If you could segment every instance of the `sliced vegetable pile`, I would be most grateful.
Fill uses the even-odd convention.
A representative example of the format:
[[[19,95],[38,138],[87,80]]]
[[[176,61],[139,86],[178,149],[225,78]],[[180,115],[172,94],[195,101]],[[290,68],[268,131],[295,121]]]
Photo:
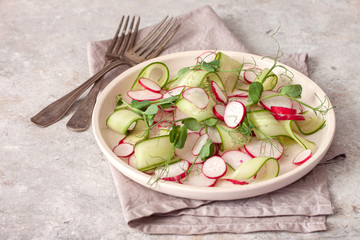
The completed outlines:
[[[277,58],[273,58],[275,64],[270,68],[259,68],[256,63],[246,63],[235,60],[221,52],[206,52],[196,59],[193,66],[181,68],[175,77],[171,78],[168,67],[162,62],[151,63],[142,70],[127,93],[127,97],[118,96],[115,111],[107,118],[107,127],[125,136],[113,150],[116,155],[138,170],[152,175],[155,180],[163,180],[198,186],[213,186],[220,181],[241,185],[267,180],[279,176],[279,162],[286,153],[284,145],[291,144],[299,144],[303,149],[293,160],[293,165],[300,165],[310,159],[316,144],[306,139],[306,135],[313,134],[323,127],[325,123],[323,117],[329,109],[324,105],[325,101],[319,106],[313,107],[301,101],[302,86],[298,84],[292,84],[292,73],[284,67],[277,64]],[[280,77],[272,71],[277,68],[284,70]],[[287,75],[287,82],[283,79]]]

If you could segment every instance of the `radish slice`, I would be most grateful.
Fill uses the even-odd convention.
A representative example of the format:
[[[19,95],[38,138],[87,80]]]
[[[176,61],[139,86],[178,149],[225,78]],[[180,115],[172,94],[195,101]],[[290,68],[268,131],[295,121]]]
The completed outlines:
[[[214,94],[216,99],[221,102],[225,104],[227,103],[227,98],[223,91],[222,90],[218,85],[216,82],[212,81],[210,82],[212,91]]]
[[[187,100],[193,104],[197,107],[201,109],[205,109],[208,105],[209,101],[209,97],[205,90],[202,88],[196,87],[192,87],[194,88],[189,88],[183,91],[182,96]]]
[[[228,103],[225,109],[224,120],[225,123],[228,127],[233,128],[237,127],[243,120],[246,114],[246,109],[243,103],[242,103],[238,101],[230,101],[232,102]]]
[[[294,109],[296,110],[298,114],[299,114],[303,113],[303,109],[302,105],[298,102],[292,100],[293,108]]]
[[[250,156],[254,158],[257,157],[265,157],[263,156],[276,158],[277,160],[280,159],[284,151],[284,149],[281,143],[274,139],[264,140],[258,140],[253,138],[251,142],[245,145],[244,147],[246,151]]]
[[[129,131],[133,130],[136,125],[136,121],[132,123],[127,130]]]
[[[156,93],[160,93],[161,89],[161,88],[158,84],[151,80],[147,78],[142,78],[144,77],[140,78],[139,77],[138,83],[143,87],[148,90]]]
[[[209,134],[204,133],[206,134],[200,136],[195,143],[195,144],[192,150],[192,154],[195,156],[199,155],[200,152],[202,148],[205,144],[206,142],[209,138]]]
[[[216,55],[216,53],[212,51],[206,51],[201,54],[201,55],[197,57],[196,61],[196,65],[197,65],[203,61],[204,60],[206,60],[206,62],[210,62],[215,59]]]
[[[202,165],[204,164],[195,164],[197,165],[193,165],[190,174],[189,173],[188,176],[180,180],[179,182],[183,184],[195,186],[206,187],[211,187],[215,185],[217,180],[218,179],[211,179],[205,176],[202,172]]]
[[[229,102],[236,101],[243,103],[245,107],[248,103],[249,105],[248,98],[249,97],[233,97],[230,99],[229,97]]]
[[[237,185],[245,185],[249,184],[249,183],[245,181],[241,181],[233,179],[225,179],[225,180]]]
[[[208,127],[208,129],[209,139],[214,143],[218,144],[222,143],[221,137],[217,129],[218,128],[212,127]]]
[[[208,158],[203,165],[202,170],[203,174],[207,177],[212,179],[216,179],[225,175],[227,168],[227,166],[225,162],[221,157],[217,156],[213,156],[213,157]]]
[[[228,98],[239,97],[248,97],[248,93],[247,91],[239,90],[235,89],[237,90],[235,90],[231,93],[232,94],[228,96]]]
[[[137,168],[136,161],[136,159],[135,154],[133,154],[129,157],[129,161],[128,164],[133,167],[136,168]]]
[[[176,148],[175,151],[176,156],[191,163],[192,163],[196,160],[195,164],[196,163],[203,163],[203,162],[200,157],[196,158],[192,153],[192,149],[199,137],[199,134],[194,132],[188,134],[184,147],[181,149]]]
[[[311,158],[312,154],[312,150],[308,149],[306,149],[302,151],[294,158],[293,163],[293,164],[300,165],[302,164]]]
[[[254,81],[257,76],[262,70],[263,69],[257,68],[251,68],[244,71],[244,80],[249,83],[255,82]]]
[[[179,95],[184,90],[185,86],[181,86],[171,89],[163,94],[163,98],[168,98],[170,97]]]
[[[277,120],[290,120],[301,121],[305,120],[305,117],[303,115],[297,114],[273,114],[274,118]]]
[[[290,120],[301,121],[305,120],[305,117],[303,115],[295,114],[273,114],[273,115],[275,119],[280,121],[281,120]]]
[[[289,99],[283,96],[274,96],[276,97],[271,97],[264,100],[260,101],[260,103],[265,109],[270,111],[272,106],[283,107],[292,109],[292,101]],[[277,92],[273,91],[264,91],[261,96],[262,98],[270,95],[277,94],[278,94]]]
[[[124,142],[119,144],[113,148],[113,152],[119,157],[127,157],[134,153],[134,147],[133,145],[129,143]]]
[[[244,152],[237,150],[230,150],[225,152],[221,155],[221,156],[227,164],[228,164],[235,170],[243,163],[248,161],[252,159],[252,157],[248,154]]]
[[[162,94],[153,92],[146,89],[142,90],[136,90],[128,91],[127,93],[130,98],[137,101],[141,101],[150,100],[148,101],[158,100],[162,98]]]
[[[168,181],[178,181],[186,176],[186,172],[189,168],[191,164],[187,161],[186,160],[182,160],[175,163],[169,165],[165,167],[157,168],[154,173],[158,177],[160,177],[160,179]]]
[[[225,106],[220,104],[216,104],[213,108],[213,112],[214,114],[219,120],[224,121],[225,107]]]
[[[271,112],[277,114],[296,114],[297,110],[292,108],[283,107],[277,106],[271,106],[270,109]]]

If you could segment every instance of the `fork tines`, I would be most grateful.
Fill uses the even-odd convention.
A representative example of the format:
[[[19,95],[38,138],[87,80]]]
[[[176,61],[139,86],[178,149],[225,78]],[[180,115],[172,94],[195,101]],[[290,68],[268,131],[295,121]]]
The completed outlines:
[[[124,17],[126,16],[122,16],[120,23],[109,47],[108,48],[106,53],[106,57],[117,59],[119,55],[122,56],[126,50],[127,50],[133,47],[134,45],[140,22],[140,17],[137,18],[137,22],[135,28],[135,30],[133,29],[135,20],[135,16],[133,16],[129,27],[128,26],[130,16]],[[121,34],[119,37],[120,29],[121,30]],[[125,19],[125,24],[124,22]]]
[[[172,38],[180,26],[180,24],[176,24],[176,19],[166,17],[150,31],[145,38],[140,41],[131,49],[130,48],[129,54],[133,55],[137,55],[139,57],[143,58],[143,60],[150,59],[156,57],[163,49]]]

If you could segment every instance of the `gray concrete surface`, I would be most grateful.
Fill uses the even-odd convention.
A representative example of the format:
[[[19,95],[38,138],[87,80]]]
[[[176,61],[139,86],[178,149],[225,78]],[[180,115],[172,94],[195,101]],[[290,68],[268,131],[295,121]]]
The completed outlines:
[[[356,239],[360,234],[360,205],[359,170],[360,141],[359,105],[360,7],[360,1],[314,1],[310,0],[298,1],[239,1],[193,0],[175,1],[160,0],[154,1],[137,0],[127,1],[54,1],[15,0],[11,1],[0,1],[0,211],[0,239],[179,239]],[[308,52],[311,77],[322,87],[336,107],[337,129],[335,140],[347,153],[347,160],[327,166],[330,189],[335,211],[333,216],[328,217],[328,231],[309,234],[268,232],[239,235],[233,234],[213,234],[201,236],[161,236],[146,235],[128,228],[125,224],[106,160],[97,146],[91,130],[81,133],[70,132],[64,127],[70,115],[48,128],[39,128],[28,120],[43,107],[79,84],[88,77],[86,42],[110,38],[121,14],[136,14],[142,16],[142,27],[158,22],[165,15],[179,15],[208,4],[212,7],[239,39],[243,41],[254,54],[265,54],[275,47],[268,33],[281,26],[278,38],[285,53]]]

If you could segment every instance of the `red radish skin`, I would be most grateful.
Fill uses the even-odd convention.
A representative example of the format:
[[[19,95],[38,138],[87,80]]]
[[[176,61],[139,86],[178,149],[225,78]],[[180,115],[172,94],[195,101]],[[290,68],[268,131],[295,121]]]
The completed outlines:
[[[303,115],[295,114],[273,114],[274,118],[279,121],[284,120],[290,120],[301,121],[305,120],[305,117]]]
[[[311,158],[312,154],[312,150],[308,149],[306,149],[302,151],[294,158],[293,163],[293,164],[298,165],[300,165],[304,163]]]
[[[217,156],[213,156],[213,157],[208,158],[204,163],[202,167],[202,171],[205,176],[211,179],[216,179],[221,177],[224,176],[227,170],[227,166],[225,162],[221,157]]]
[[[193,104],[200,109],[205,109],[208,105],[209,101],[209,97],[205,90],[202,88],[196,87],[192,87],[194,88],[189,88],[183,91],[182,93],[182,97],[189,101],[189,102]]]
[[[271,111],[271,107],[273,106],[291,108],[289,109],[293,108],[292,105],[293,105],[291,100],[283,96],[274,96],[276,97],[271,97],[260,101],[260,103],[266,110]],[[261,98],[263,98],[270,95],[277,94],[278,94],[277,92],[273,91],[264,91],[262,94]]]
[[[167,91],[163,94],[163,97],[164,99],[167,98],[181,94],[185,87],[186,86],[181,86],[174,88]]]
[[[212,51],[206,51],[204,52],[197,57],[196,61],[196,65],[200,64],[203,60],[206,60],[206,62],[209,62],[215,59],[216,53]]]
[[[270,109],[271,112],[275,114],[295,114],[297,113],[296,109],[284,107],[276,106],[271,106]]]
[[[222,90],[218,85],[216,82],[212,81],[211,82],[211,88],[213,93],[214,93],[216,100],[220,101],[222,103],[226,104],[228,100],[226,96]]]
[[[297,112],[299,114],[303,113],[303,108],[301,104],[300,103],[293,100],[292,101],[293,107]]]
[[[203,187],[212,187],[216,184],[217,180],[218,179],[211,179],[205,176],[202,172],[202,165],[204,164],[196,164],[192,166],[191,171],[187,176],[179,181],[180,183],[188,185]]]
[[[197,141],[196,141],[192,150],[192,154],[195,156],[199,155],[200,152],[202,148],[206,142],[209,139],[209,135],[206,133],[198,137]]]
[[[248,93],[247,91],[237,90],[237,89],[233,91],[228,97],[230,100],[230,98],[239,97],[248,97]]]
[[[244,79],[247,83],[251,83],[254,82],[254,81],[257,76],[262,70],[263,69],[257,68],[250,68],[245,71],[244,72]]]
[[[146,89],[142,90],[136,90],[128,91],[127,94],[131,99],[138,101],[143,101],[147,100],[151,101],[158,100],[162,98],[162,94],[153,92]]]
[[[229,98],[229,102],[236,101],[243,103],[245,107],[248,103],[249,105],[248,98],[249,97],[231,97],[233,98]]]
[[[133,154],[134,150],[134,146],[133,145],[129,143],[124,142],[119,144],[113,148],[113,152],[119,157],[124,158],[124,157],[128,157]]]
[[[165,167],[163,167],[156,169],[154,173],[155,173],[156,176],[160,177],[160,179],[168,181],[178,181],[186,176],[187,171],[190,167],[191,165],[188,161],[184,160],[181,160],[181,161],[171,164]]]
[[[220,104],[216,104],[213,108],[213,112],[214,114],[219,120],[224,121],[225,107],[224,105]]]
[[[147,78],[139,78],[139,81],[138,81],[140,85],[144,88],[148,90],[156,93],[160,93],[161,89],[161,87],[155,82]]]
[[[247,185],[250,183],[243,181],[241,181],[233,179],[225,179],[225,180],[230,182],[236,185]]]
[[[243,120],[246,114],[246,109],[243,103],[242,103],[238,101],[232,101],[226,105],[224,116],[224,121],[226,125],[230,128],[234,128],[238,126]]]
[[[258,140],[253,138],[252,141],[244,146],[245,151],[253,158],[258,157],[264,156],[273,157],[279,160],[284,152],[284,148],[281,143],[280,144],[277,140]]]

